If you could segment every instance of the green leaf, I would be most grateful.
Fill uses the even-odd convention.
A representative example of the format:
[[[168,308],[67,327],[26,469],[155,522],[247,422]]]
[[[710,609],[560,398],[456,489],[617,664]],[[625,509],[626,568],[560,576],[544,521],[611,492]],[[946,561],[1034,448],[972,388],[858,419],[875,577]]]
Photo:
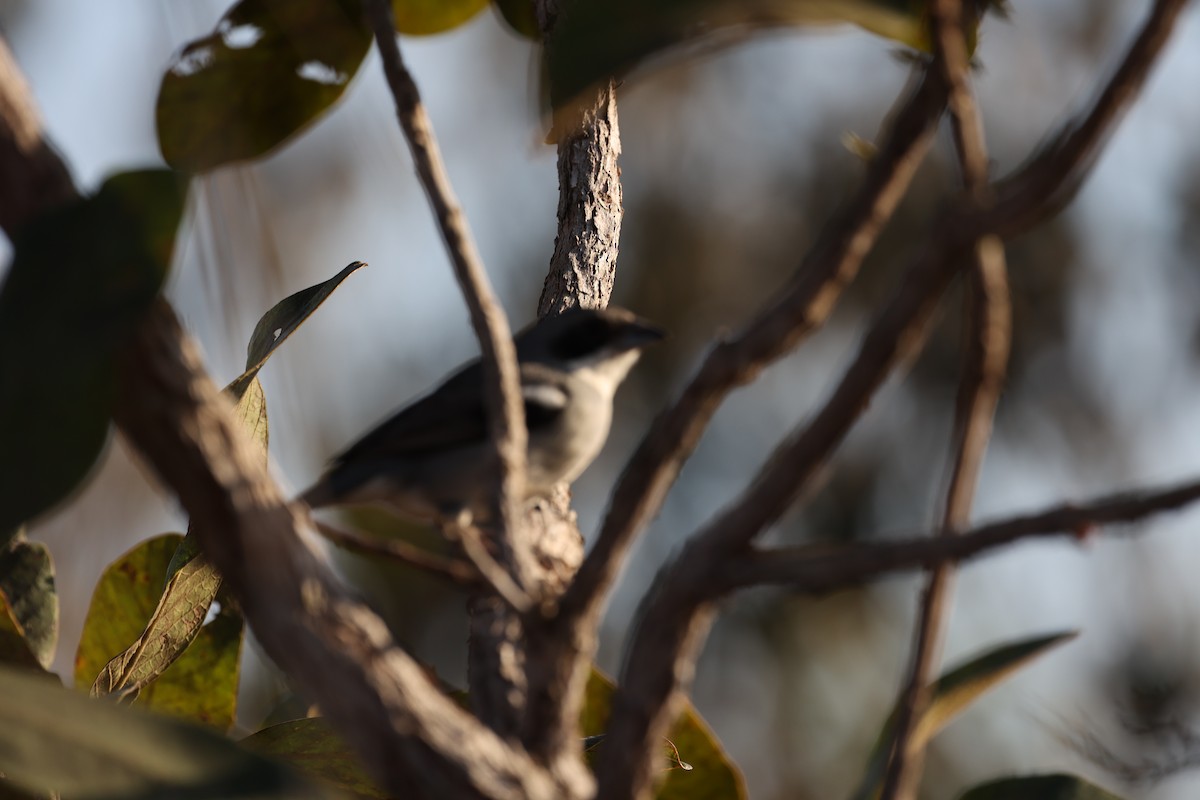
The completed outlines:
[[[523,36],[536,41],[541,39],[541,33],[534,7],[533,0],[494,0],[494,4],[504,20],[514,31]]]
[[[689,702],[673,725],[662,747],[662,768],[669,771],[655,794],[659,800],[731,800],[748,797],[742,775],[723,750],[715,735]],[[607,725],[615,687],[612,680],[593,667],[586,690],[584,710],[581,716],[582,733],[589,738],[602,735]],[[595,748],[604,748],[602,741],[594,741]]]
[[[378,788],[363,770],[356,756],[321,718],[302,718],[274,725],[259,731],[239,743],[249,751],[287,763],[305,775],[346,792],[357,798],[369,800],[387,800],[390,796]]]
[[[391,0],[396,30],[403,34],[418,35],[436,34],[455,28],[470,19],[487,6],[489,0]]]
[[[93,695],[116,693],[123,697],[134,697],[138,704],[211,725],[224,731],[232,725],[236,708],[242,628],[240,616],[225,611],[208,625],[202,625],[220,580],[202,559],[193,558],[166,581],[170,564],[178,550],[183,549],[183,536],[168,534],[146,541],[107,568],[94,592],[76,658],[75,677],[77,686],[91,685]],[[152,617],[160,623],[148,625]]]
[[[180,656],[142,690],[137,702],[149,708],[206,725],[221,731],[229,731],[235,721],[244,625],[241,613],[223,608],[215,619],[202,627]]]
[[[366,266],[365,262],[356,261],[349,264],[329,280],[292,294],[267,311],[256,325],[248,344],[245,372],[233,381],[227,389],[234,396],[240,398],[249,382],[254,378],[270,356],[329,296],[348,276],[360,268]]]
[[[725,44],[743,41],[747,32],[759,28],[839,23],[850,23],[903,45],[928,51],[929,43],[926,0],[656,0],[575,0],[557,22],[547,51],[551,102],[555,109],[564,108],[585,89],[625,75],[635,66],[659,54],[703,37],[711,44]],[[974,46],[976,26],[971,25],[968,45]],[[975,14],[973,5],[968,3],[968,11]],[[984,6],[991,5],[991,0],[981,0]]]
[[[931,687],[932,695],[926,708],[913,727],[911,747],[923,748],[933,736],[980,696],[1009,677],[1049,650],[1075,638],[1077,632],[1072,631],[1040,636],[1000,646],[972,659],[943,675]],[[893,736],[894,719],[897,711],[893,708],[871,753],[863,780],[853,796],[854,800],[870,800],[878,796],[885,774]]]
[[[329,796],[286,767],[244,750],[215,732],[163,716],[90,699],[79,693],[58,687],[51,681],[0,668],[0,772],[20,788],[31,791],[55,791],[69,797],[186,797],[192,800],[242,798],[299,800]]]
[[[153,691],[140,699],[164,710],[183,711],[187,716],[221,727],[231,723],[238,675],[237,669],[225,670],[227,656],[240,648],[240,630],[222,639],[219,647],[195,637],[215,636],[218,630],[201,627],[223,581],[216,569],[202,556],[190,529],[171,559],[165,574],[171,576],[144,628],[129,635],[123,642],[134,642],[109,661],[93,685],[93,693],[139,693],[149,686]],[[275,350],[309,317],[348,276],[365,264],[354,261],[331,279],[291,295],[270,309],[257,324],[247,348],[247,370],[225,389],[237,402],[235,413],[261,448],[262,459],[266,464],[269,433],[265,397],[258,373]],[[212,669],[221,664],[221,670],[213,674],[221,690],[215,694],[187,702],[187,686],[201,679],[192,673],[197,670]],[[185,687],[181,694],[174,693],[177,686]],[[155,680],[162,674],[165,682]]]
[[[372,41],[358,0],[241,0],[226,13],[212,34],[187,44],[173,59],[163,77],[157,101],[156,120],[160,150],[168,164],[193,173],[262,156],[317,120],[342,94],[359,67]]]
[[[34,662],[43,669],[48,669],[53,660],[57,644],[59,628],[59,606],[54,581],[54,570],[49,551],[43,543],[32,543],[18,539],[10,544],[0,555],[0,605],[5,609],[0,627],[8,626],[8,633],[16,633]],[[17,654],[21,664],[26,662]],[[9,649],[0,645],[0,651]],[[0,654],[0,660],[9,661]]]
[[[93,592],[75,660],[74,681],[78,687],[92,686],[101,676],[111,686],[121,685],[118,679],[122,664],[108,664],[114,654],[122,652],[127,643],[137,638],[158,602],[171,558],[184,538],[178,534],[164,534],[141,543],[110,565],[103,573]]]
[[[113,398],[114,356],[155,298],[166,275],[185,196],[185,185],[177,174],[163,169],[118,174],[105,181],[96,195],[46,215],[25,226],[14,239],[15,257],[0,296],[0,429],[5,431],[0,457],[0,531],[12,530],[59,502],[79,485],[98,457],[107,438]]]
[[[1119,796],[1106,791],[1078,777],[1065,774],[1044,775],[999,779],[973,788],[961,796],[960,800],[1122,800]]]

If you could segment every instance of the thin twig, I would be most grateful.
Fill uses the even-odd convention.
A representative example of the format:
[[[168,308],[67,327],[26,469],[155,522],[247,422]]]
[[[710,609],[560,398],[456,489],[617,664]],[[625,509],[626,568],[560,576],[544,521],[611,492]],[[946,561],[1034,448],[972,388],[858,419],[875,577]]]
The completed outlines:
[[[663,735],[672,711],[692,673],[697,650],[711,623],[713,608],[709,586],[718,581],[741,551],[788,507],[856,419],[908,343],[919,336],[937,300],[957,268],[969,258],[977,241],[987,233],[1010,235],[1044,219],[1059,209],[1052,202],[1058,187],[1017,174],[1009,186],[1041,185],[1045,194],[1013,192],[1000,199],[990,211],[971,214],[952,207],[937,220],[925,251],[903,278],[899,292],[870,329],[856,358],[834,393],[807,428],[796,432],[781,444],[747,490],[691,539],[676,561],[663,568],[650,595],[642,603],[613,706],[607,747],[597,768],[599,800],[641,796],[650,782],[652,744]],[[1107,87],[1079,119],[1080,125],[1068,125],[1049,162],[1036,158],[1024,170],[1037,169],[1048,163],[1062,181],[1079,181],[1109,129],[1137,93],[1163,45],[1184,0],[1159,0]]]
[[[380,53],[387,82],[395,101],[398,118],[411,151],[416,170],[431,205],[471,317],[481,347],[489,425],[499,464],[496,519],[500,520],[496,543],[500,562],[511,571],[518,584],[526,586],[525,577],[532,569],[529,556],[516,534],[520,500],[524,492],[526,442],[527,438],[515,350],[508,322],[490,284],[465,218],[456,200],[432,128],[417,87],[401,56],[388,0],[367,0],[366,9]]]
[[[1135,522],[1200,501],[1200,479],[1165,488],[1111,494],[1079,504],[1064,504],[1041,511],[981,524],[954,537],[919,535],[840,546],[817,545],[753,550],[731,561],[711,590],[713,599],[739,588],[767,585],[782,585],[797,593],[819,595],[856,586],[890,573],[920,567],[930,568],[942,563],[965,561],[1001,547],[1027,539],[1069,536],[1087,542],[1103,526]]]
[[[898,104],[884,130],[880,147],[858,191],[825,227],[788,285],[739,335],[718,344],[675,404],[660,414],[626,467],[612,495],[609,508],[595,544],[563,598],[557,617],[552,620],[548,646],[559,648],[546,659],[551,672],[534,696],[541,713],[531,712],[532,727],[546,742],[563,741],[578,718],[578,704],[596,648],[596,630],[605,598],[637,533],[657,514],[666,495],[717,408],[730,391],[753,381],[769,364],[786,354],[826,321],[843,289],[848,285],[904,193],[930,145],[946,99],[941,81],[926,75]],[[529,743],[534,752],[540,752],[536,743]]]
[[[478,588],[484,584],[483,576],[470,562],[442,556],[399,539],[365,536],[342,529],[314,518],[312,522],[317,531],[327,540],[338,547],[361,555],[385,559],[408,565],[466,587]]]
[[[532,601],[528,594],[513,580],[511,576],[492,556],[483,542],[480,528],[473,524],[454,519],[442,520],[440,529],[448,540],[458,545],[492,592],[503,599],[512,609],[524,616],[532,607]]]
[[[1003,245],[997,236],[987,235],[977,245],[969,280],[966,317],[972,330],[963,367],[955,422],[953,466],[939,535],[955,535],[970,522],[970,512],[1002,385],[1011,344],[1011,306]],[[929,699],[929,687],[936,675],[948,626],[955,568],[947,561],[931,570],[922,594],[908,678],[902,690],[892,730],[892,750],[880,795],[882,800],[915,798],[923,765],[923,750],[912,746],[912,732]],[[949,106],[956,149],[968,202],[977,210],[987,210],[992,201],[988,179],[988,157],[982,123],[970,83],[968,49],[964,33],[963,0],[936,0],[930,5],[935,67],[940,69],[949,87]]]

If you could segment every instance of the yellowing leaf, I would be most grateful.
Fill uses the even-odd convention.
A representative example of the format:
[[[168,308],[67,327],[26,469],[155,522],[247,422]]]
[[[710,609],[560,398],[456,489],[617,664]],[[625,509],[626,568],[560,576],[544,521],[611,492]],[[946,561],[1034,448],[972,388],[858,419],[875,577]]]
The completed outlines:
[[[739,800],[748,796],[742,775],[723,750],[715,735],[689,702],[669,731],[667,740],[662,743],[662,769],[668,770],[656,793],[657,800]],[[611,680],[597,669],[593,668],[586,691],[584,710],[581,716],[581,729],[593,746],[588,754],[605,746],[602,739],[594,739],[603,733],[607,725],[615,686]]]
[[[455,28],[473,17],[488,5],[488,0],[392,0],[393,12],[396,30],[401,33],[413,35],[424,35],[440,33]]]
[[[190,559],[167,582],[167,591],[162,590],[170,565],[184,538],[170,533],[144,542],[106,569],[94,593],[76,659],[76,685],[92,687],[93,695],[116,693],[124,697],[135,697],[138,704],[204,723],[225,731],[233,724],[239,678],[239,660],[243,627],[239,616],[225,613],[201,628],[220,579],[202,559]],[[147,625],[152,616],[162,624]]]

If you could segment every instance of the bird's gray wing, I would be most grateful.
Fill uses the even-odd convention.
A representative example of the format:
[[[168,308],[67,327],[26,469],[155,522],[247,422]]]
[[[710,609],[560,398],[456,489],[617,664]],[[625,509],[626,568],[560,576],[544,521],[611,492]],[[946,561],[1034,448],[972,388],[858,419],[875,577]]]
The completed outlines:
[[[419,455],[483,442],[487,436],[487,413],[482,398],[482,370],[478,362],[473,362],[449,378],[434,391],[402,409],[367,434],[334,460],[334,467],[357,461]],[[531,431],[551,423],[561,414],[568,400],[566,387],[558,374],[540,365],[528,364],[521,366],[522,389],[527,425]]]

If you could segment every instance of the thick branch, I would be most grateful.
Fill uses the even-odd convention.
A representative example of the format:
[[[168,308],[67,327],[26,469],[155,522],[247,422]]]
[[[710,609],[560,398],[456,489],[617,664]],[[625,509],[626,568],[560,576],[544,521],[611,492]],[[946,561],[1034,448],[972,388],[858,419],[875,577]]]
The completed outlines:
[[[538,316],[542,317],[574,307],[602,308],[607,306],[613,290],[623,214],[622,187],[617,163],[621,150],[615,86],[611,82],[598,92],[591,105],[584,108],[577,126],[558,132],[558,175],[559,181],[558,230],[549,269],[538,305]]]
[[[819,595],[860,585],[889,573],[918,568],[930,568],[946,562],[961,562],[1025,539],[1070,536],[1082,541],[1094,534],[1099,526],[1136,522],[1153,515],[1175,510],[1200,500],[1200,481],[1193,481],[1168,488],[1112,494],[1080,504],[1064,504],[1039,512],[985,523],[954,537],[920,536],[839,546],[810,546],[753,550],[732,561],[707,600],[737,589],[765,585],[780,585],[807,595]]]
[[[953,466],[939,535],[954,535],[967,524],[1003,381],[1011,344],[1011,306],[1003,245],[997,236],[987,236],[977,244],[969,282],[966,316],[972,329],[963,367],[954,430]],[[928,688],[936,677],[949,620],[954,572],[952,563],[943,563],[931,570],[922,596],[909,672],[892,729],[892,753],[881,791],[881,800],[908,799],[916,796],[923,764],[923,751],[911,745],[914,726],[929,701]],[[975,211],[991,207],[987,152],[982,123],[970,84],[969,61],[961,0],[934,0],[931,6],[935,63],[949,86],[949,106],[957,154],[966,195]]]
[[[286,502],[261,459],[233,419],[229,402],[202,370],[195,346],[183,333],[167,304],[159,303],[123,357],[116,419],[122,431],[178,496],[205,551],[238,598],[264,649],[301,687],[360,754],[388,791],[403,794],[417,781],[434,797],[558,797],[564,790],[523,753],[500,739],[437,689],[419,663],[394,644],[383,621],[339,584],[305,531],[302,510]]]
[[[574,107],[577,118],[564,121],[562,111],[555,109],[559,198],[555,244],[538,307],[539,318],[573,307],[606,308],[613,290],[623,214],[623,194],[618,160],[621,152],[615,85],[611,80],[595,92],[590,104],[581,102]],[[589,639],[582,659],[551,625],[526,625],[526,674],[530,700],[521,729],[521,740],[553,770],[571,772],[581,769],[577,724],[585,683],[574,684],[572,698],[564,700],[565,678],[577,668],[585,676],[598,639],[595,627],[583,634]],[[582,539],[574,516],[566,503],[548,505],[550,513],[540,517],[545,526],[533,532],[543,550],[537,552],[539,559],[563,568],[569,566],[553,552],[582,552]],[[554,46],[553,30],[564,11],[556,0],[536,0],[534,4],[546,49]],[[542,587],[541,597],[558,599],[578,569],[581,559],[569,562],[570,572],[559,569],[542,573],[557,585]],[[482,617],[472,629],[504,630],[512,621]],[[472,684],[472,692],[496,694],[508,691],[506,686]],[[558,687],[558,691],[546,689],[549,683]],[[472,651],[485,655],[477,645]]]
[[[1013,194],[988,212],[970,214],[951,207],[936,223],[925,251],[903,278],[900,290],[869,331],[856,358],[828,402],[806,428],[789,435],[739,498],[694,536],[676,562],[665,569],[651,595],[643,602],[616,698],[606,746],[598,767],[599,797],[606,800],[644,795],[649,783],[654,743],[663,735],[681,688],[686,688],[712,607],[704,587],[718,581],[734,558],[789,506],[855,421],[909,342],[918,340],[935,303],[959,265],[968,262],[976,241],[986,233],[1010,233],[1052,214],[1058,208],[1042,197]],[[1063,162],[1074,167],[1056,172],[1063,180],[1081,180],[1085,160],[1071,149],[1093,152],[1143,82],[1183,0],[1160,0],[1112,80],[1120,86],[1109,85],[1077,125],[1068,126],[1060,147],[1067,149],[1051,165],[1056,171]],[[1014,197],[1029,202],[1037,214],[1012,205]],[[1040,169],[1045,162],[1037,158],[1021,172]],[[1012,185],[1025,185],[1033,179],[1016,175]],[[1055,195],[1058,185],[1044,185],[1048,196]]]
[[[532,568],[528,556],[515,534],[524,487],[524,467],[527,436],[515,350],[508,321],[491,287],[465,217],[455,198],[429,119],[416,86],[401,57],[388,0],[367,0],[366,5],[387,80],[396,105],[397,115],[412,154],[416,170],[432,207],[481,346],[489,424],[500,467],[497,494],[499,529],[496,542],[501,561],[524,587]]]

